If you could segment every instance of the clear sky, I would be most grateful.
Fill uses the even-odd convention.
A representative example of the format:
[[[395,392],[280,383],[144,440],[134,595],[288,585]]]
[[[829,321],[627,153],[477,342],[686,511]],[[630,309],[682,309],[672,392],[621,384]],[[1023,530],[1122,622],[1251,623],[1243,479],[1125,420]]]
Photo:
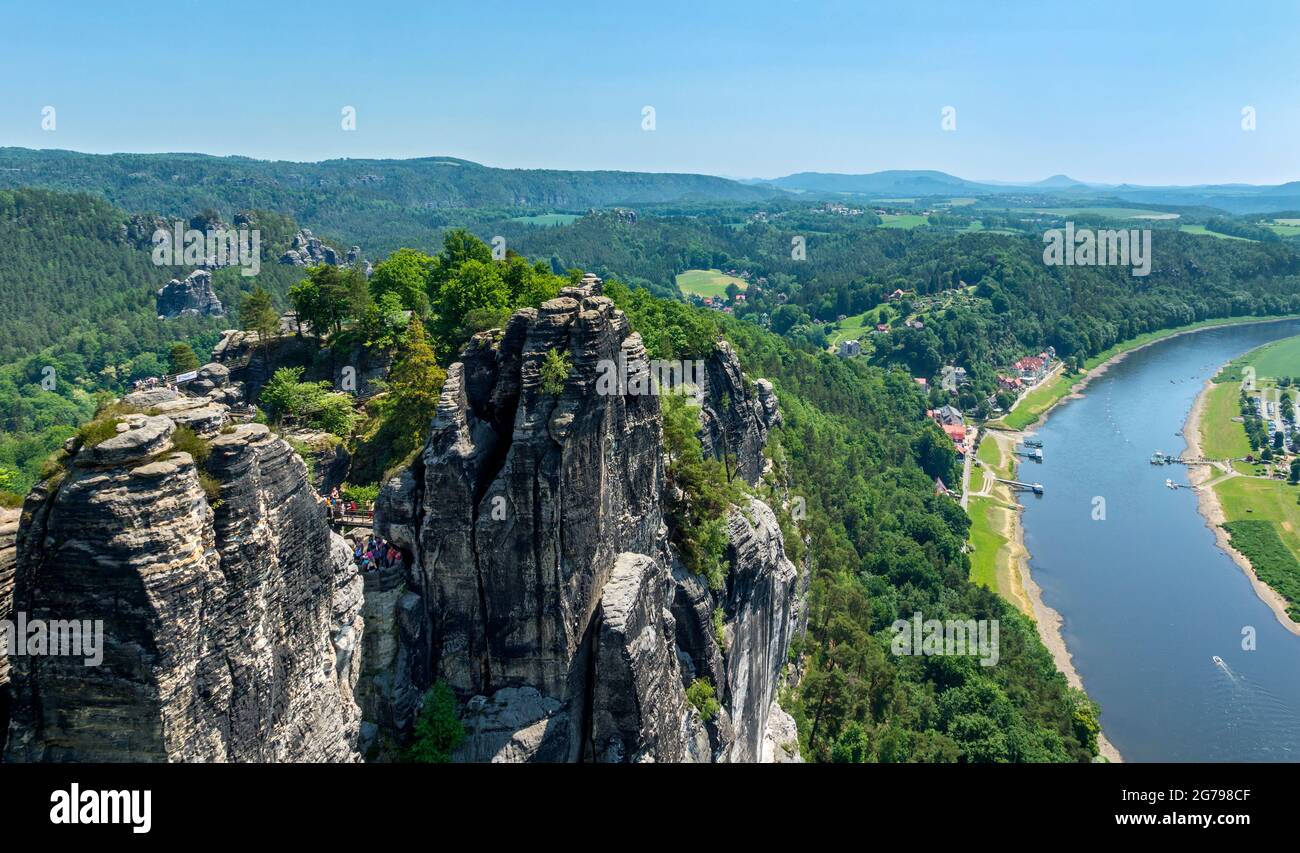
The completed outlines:
[[[1160,184],[1300,180],[1300,2],[985,2],[641,1],[495,3],[169,0],[141,4],[5,0],[0,6],[0,145],[110,152],[194,151],[291,160],[452,155],[496,166],[701,172],[736,177],[772,177],[796,171],[868,172],[894,168],[943,170],[971,179],[1034,180],[1061,172],[1082,180]],[[941,129],[943,107],[956,108],[956,131]],[[341,129],[343,107],[356,109],[356,131]],[[44,106],[55,106],[56,129],[40,128]],[[1242,130],[1242,108],[1255,107],[1256,130]],[[644,106],[655,107],[655,131],[641,129]]]

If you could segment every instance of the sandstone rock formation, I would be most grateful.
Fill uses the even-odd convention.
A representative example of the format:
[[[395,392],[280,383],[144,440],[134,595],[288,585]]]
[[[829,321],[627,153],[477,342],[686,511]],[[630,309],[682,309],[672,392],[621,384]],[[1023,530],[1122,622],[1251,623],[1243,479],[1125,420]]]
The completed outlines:
[[[16,543],[20,514],[18,509],[0,508],[0,627],[12,618],[12,606],[13,586],[16,564]],[[7,738],[11,699],[10,692],[10,665],[4,632],[0,630],[0,755],[2,755]]]
[[[392,352],[368,348],[360,344],[345,348],[320,348],[319,342],[312,338],[299,336],[292,330],[264,343],[259,342],[258,333],[238,330],[226,330],[212,351],[212,360],[227,368],[230,384],[241,386],[249,402],[256,402],[260,390],[280,367],[300,367],[304,369],[302,381],[328,381],[337,389],[363,396],[369,396],[377,392],[392,363]]]
[[[793,722],[775,703],[792,638],[801,628],[800,573],[788,560],[775,513],[758,498],[746,498],[727,518],[729,573],[716,591],[682,565],[673,548],[659,396],[596,392],[602,362],[624,360],[634,380],[651,374],[645,347],[594,280],[474,337],[448,373],[422,454],[383,483],[374,531],[405,551],[403,564],[359,575],[344,541],[330,531],[301,458],[262,424],[235,424],[229,405],[257,380],[250,363],[276,364],[272,351],[242,362],[249,341],[230,332],[185,392],[157,387],[127,395],[117,433],[89,447],[70,440],[62,471],[28,496],[21,517],[0,511],[0,617],[21,609],[29,618],[103,620],[103,663],[90,668],[77,656],[12,656],[0,665],[0,714],[10,713],[7,761],[343,761],[400,757],[430,686],[442,679],[457,696],[467,735],[452,757],[462,761],[734,762],[798,760]],[[700,417],[701,443],[752,485],[764,474],[764,444],[781,417],[771,385],[745,377],[731,348],[722,342],[708,360]],[[706,721],[686,696],[696,678],[712,684],[721,709]],[[551,351],[566,355],[571,367],[559,390],[544,386],[541,365]],[[183,425],[209,444],[205,462],[175,448]]]
[[[174,279],[157,291],[157,313],[160,319],[169,319],[184,315],[221,316],[225,313],[222,304],[212,288],[212,273],[205,269],[198,269],[189,274],[184,280]]]
[[[600,362],[624,356],[633,377],[650,372],[644,345],[596,284],[567,288],[540,308],[517,311],[503,330],[478,334],[448,374],[423,455],[384,484],[377,507],[376,531],[412,556],[405,576],[376,579],[364,613],[377,641],[368,647],[360,692],[368,750],[386,755],[410,733],[423,691],[440,678],[464,701],[468,736],[455,757],[475,761],[758,761],[791,635],[796,571],[785,557],[774,515],[760,500],[736,511],[730,523],[733,568],[727,590],[713,592],[675,561],[663,512],[665,467],[659,399],[652,395],[602,395],[595,392]],[[710,372],[717,447],[726,435],[739,464],[755,482],[763,469],[762,442],[779,415],[741,375],[733,354],[724,346],[713,359],[718,379]],[[720,717],[706,725],[684,694],[694,677],[710,678],[724,707]],[[566,354],[573,366],[558,395],[543,389],[540,364],[551,350]],[[719,647],[712,626],[717,609],[725,612],[727,647]]]
[[[705,384],[702,409],[700,438],[705,450],[719,460],[734,456],[740,474],[745,481],[752,485],[758,482],[764,470],[765,461],[762,451],[766,444],[768,431],[781,424],[781,417],[771,383],[762,379],[751,382],[743,375],[733,349],[727,341],[719,341],[715,353],[705,360]]]
[[[341,266],[354,266],[364,262],[364,271],[368,278],[372,271],[371,264],[362,258],[360,246],[352,246],[346,254],[341,256],[338,250],[325,244],[308,229],[300,229],[290,242],[290,248],[278,259],[281,264],[307,267],[320,265]]]
[[[5,761],[355,761],[360,715],[352,691],[360,672],[362,583],[344,540],[332,533],[307,482],[306,467],[288,445],[259,424],[223,427],[210,416],[217,403],[179,397],[153,401],[159,414],[124,415],[117,435],[70,454],[63,473],[41,483],[27,499],[18,544],[12,608],[32,618],[102,621],[102,664],[91,667],[79,656],[11,656],[13,708]],[[209,456],[201,471],[190,454],[173,450],[172,438],[179,422],[211,436]]]

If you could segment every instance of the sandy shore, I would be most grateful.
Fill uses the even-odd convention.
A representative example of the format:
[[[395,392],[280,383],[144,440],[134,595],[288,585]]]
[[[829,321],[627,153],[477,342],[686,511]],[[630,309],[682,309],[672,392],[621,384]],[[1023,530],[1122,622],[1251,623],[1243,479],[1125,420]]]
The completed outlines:
[[[1280,624],[1294,634],[1300,635],[1300,625],[1288,615],[1286,599],[1260,579],[1246,556],[1232,547],[1228,533],[1222,526],[1226,519],[1221,503],[1214,489],[1206,484],[1220,472],[1210,466],[1188,466],[1189,479],[1197,495],[1199,511],[1208,527],[1213,531],[1219,548],[1229,555],[1247,576],[1259,598],[1269,606]],[[1201,456],[1200,435],[1200,425],[1212,381],[1207,380],[1192,406],[1183,430],[1189,456],[1196,457]]]
[[[1009,552],[1010,589],[999,591],[1016,607],[1034,620],[1041,641],[1051,654],[1057,669],[1064,674],[1070,686],[1085,689],[1082,680],[1076,669],[1061,632],[1062,619],[1059,613],[1044,603],[1041,593],[1029,570],[1029,553],[1024,543],[1024,529],[1020,519],[1021,509],[1013,494],[1007,491],[1007,497],[995,496],[1000,502],[1017,507],[1013,510],[1000,510],[1002,523],[998,532],[1006,539]],[[987,432],[985,440],[995,440],[1003,453],[1010,454],[1015,445],[1026,434],[1018,431],[999,430]],[[1105,736],[1103,731],[1098,733],[1098,752],[1109,761],[1119,763],[1123,761],[1121,754]],[[1011,455],[1013,472],[1019,465]]]

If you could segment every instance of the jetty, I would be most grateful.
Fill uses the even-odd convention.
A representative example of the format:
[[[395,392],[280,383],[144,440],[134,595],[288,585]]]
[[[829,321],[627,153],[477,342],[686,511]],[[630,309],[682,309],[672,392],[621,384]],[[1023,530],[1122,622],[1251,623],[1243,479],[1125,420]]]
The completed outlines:
[[[1008,485],[1015,491],[1031,491],[1035,494],[1041,495],[1044,494],[1044,487],[1038,483],[1030,483],[1007,479],[999,478],[992,478],[999,482]]]

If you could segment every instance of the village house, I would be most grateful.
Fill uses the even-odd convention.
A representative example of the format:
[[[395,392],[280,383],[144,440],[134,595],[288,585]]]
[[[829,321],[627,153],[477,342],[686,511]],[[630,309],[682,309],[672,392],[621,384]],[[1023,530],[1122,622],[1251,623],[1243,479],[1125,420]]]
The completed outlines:
[[[1009,392],[1017,393],[1025,386],[1020,378],[1015,376],[1010,376],[1002,374],[998,374],[996,379],[998,387]]]
[[[884,323],[877,323],[874,328],[874,333],[878,334],[888,332],[890,327]]]
[[[936,421],[936,423],[942,427],[953,426],[964,427],[964,415],[960,410],[950,405],[945,405],[940,408],[928,411],[927,415]]]
[[[964,456],[966,452],[966,430],[964,426],[956,425],[944,425],[943,430],[953,442],[958,455]]]
[[[1019,359],[1013,365],[1014,369],[1018,372],[1021,379],[1033,385],[1042,380],[1047,371],[1045,359],[1041,356],[1026,356]]]
[[[950,365],[942,367],[941,375],[940,387],[944,390],[957,394],[958,388],[968,382],[967,373],[964,368]]]
[[[860,340],[850,340],[842,341],[839,346],[838,355],[842,358],[847,358],[859,355],[861,354],[861,347]]]

